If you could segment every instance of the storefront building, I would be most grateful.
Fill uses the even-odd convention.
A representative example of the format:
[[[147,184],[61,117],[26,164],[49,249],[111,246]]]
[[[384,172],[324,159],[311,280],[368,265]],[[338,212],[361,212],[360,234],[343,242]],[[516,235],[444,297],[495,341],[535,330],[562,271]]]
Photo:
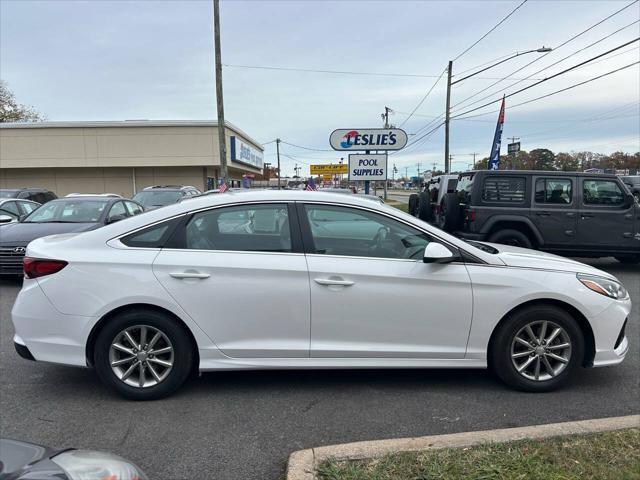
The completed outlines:
[[[218,141],[218,124],[214,121],[123,121],[119,122],[51,122],[0,124],[0,188],[42,187],[53,191],[60,197],[70,193],[115,193],[129,197],[148,185],[190,185],[202,190],[216,187],[220,173],[220,163]],[[260,144],[233,125],[226,123],[227,160],[230,186],[239,186],[244,175],[260,175],[263,170],[263,150]]]

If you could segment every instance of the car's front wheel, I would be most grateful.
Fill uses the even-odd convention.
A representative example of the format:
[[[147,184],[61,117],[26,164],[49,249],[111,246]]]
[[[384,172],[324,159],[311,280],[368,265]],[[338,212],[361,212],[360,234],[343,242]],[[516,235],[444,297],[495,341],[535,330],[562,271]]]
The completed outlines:
[[[94,351],[94,364],[99,377],[104,383],[125,397],[134,400],[151,400],[166,397],[179,388],[189,375],[193,364],[193,350],[188,336],[183,327],[167,315],[153,310],[131,310],[111,318],[97,336]]]
[[[554,390],[566,382],[573,370],[582,363],[584,348],[584,341],[582,333],[576,322],[566,311],[551,305],[536,305],[517,311],[503,322],[491,343],[489,354],[489,363],[494,372],[508,385],[521,390],[533,392],[542,392]]]

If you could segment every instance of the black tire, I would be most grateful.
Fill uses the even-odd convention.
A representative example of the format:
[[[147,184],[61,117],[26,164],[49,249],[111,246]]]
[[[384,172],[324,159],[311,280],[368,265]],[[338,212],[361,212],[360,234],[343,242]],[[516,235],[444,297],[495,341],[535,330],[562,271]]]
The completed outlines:
[[[418,200],[418,194],[412,194],[409,196],[408,205],[408,213],[413,216],[417,216],[419,198]]]
[[[458,195],[455,193],[446,193],[441,200],[441,228],[446,231],[453,232],[461,227],[462,211]]]
[[[490,236],[488,241],[492,243],[496,243],[531,249],[533,244],[527,235],[518,230],[510,229],[506,229],[502,230],[498,230]]]
[[[575,369],[581,365],[584,357],[584,340],[581,330],[576,322],[566,311],[551,305],[534,305],[515,312],[503,322],[495,334],[488,353],[489,366],[503,382],[512,387],[521,390],[531,392],[545,392],[554,390],[565,384]],[[545,369],[545,379],[542,375],[539,380],[530,379],[518,372],[511,357],[515,336],[528,324],[544,320],[548,322],[547,331],[553,332],[556,327],[560,327],[569,339],[571,347],[567,357],[569,362],[565,364],[551,360],[551,367],[556,366],[563,369],[554,376],[548,375],[542,361],[540,369]],[[516,360],[521,364],[532,358],[532,367],[535,371],[535,365],[538,360],[535,355]],[[553,342],[563,341],[557,338]],[[535,335],[541,330],[534,330]],[[552,324],[556,325],[550,330]],[[551,353],[559,351],[554,349]]]
[[[426,222],[431,222],[433,219],[433,213],[429,196],[428,192],[422,192],[419,194],[418,209],[418,218]]]
[[[621,263],[626,264],[636,264],[640,263],[640,255],[631,255],[627,256],[618,256],[614,257]]]
[[[108,320],[97,336],[94,351],[94,363],[97,374],[102,382],[126,398],[133,400],[151,400],[163,398],[175,392],[184,382],[192,370],[194,359],[194,351],[188,335],[183,326],[168,315],[152,310],[140,309],[123,312]],[[154,385],[145,387],[131,386],[120,379],[112,369],[110,355],[111,345],[124,330],[139,325],[148,326],[165,335],[173,349],[172,366],[163,379]],[[146,367],[145,372],[149,372],[151,382],[155,381]],[[161,365],[155,369],[165,369]],[[130,364],[126,364],[127,367],[137,361],[135,360]]]

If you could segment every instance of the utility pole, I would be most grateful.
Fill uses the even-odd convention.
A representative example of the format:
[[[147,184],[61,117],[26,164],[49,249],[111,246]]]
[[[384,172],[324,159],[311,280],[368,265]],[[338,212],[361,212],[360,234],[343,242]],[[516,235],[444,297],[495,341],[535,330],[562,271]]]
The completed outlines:
[[[217,114],[220,165],[220,171],[221,177],[226,183],[228,174],[226,151],[225,119],[224,114],[222,73],[220,33],[219,0],[213,0],[214,14],[214,35],[216,90]]]
[[[281,188],[281,168],[280,155],[279,148],[280,140],[278,137],[276,140],[277,157],[278,175],[277,173],[278,183],[278,190],[282,189]]]
[[[448,174],[450,171],[449,154],[449,139],[450,117],[450,105],[452,80],[452,61],[448,61],[447,78],[446,104],[445,117],[445,150],[444,154],[445,158],[445,174]]]
[[[389,113],[391,110],[389,107],[385,106],[385,112],[382,116],[385,122],[384,126],[385,128],[389,128]],[[385,202],[387,200],[388,190],[388,164],[387,166],[387,172],[386,177],[387,177],[384,181],[384,198]]]

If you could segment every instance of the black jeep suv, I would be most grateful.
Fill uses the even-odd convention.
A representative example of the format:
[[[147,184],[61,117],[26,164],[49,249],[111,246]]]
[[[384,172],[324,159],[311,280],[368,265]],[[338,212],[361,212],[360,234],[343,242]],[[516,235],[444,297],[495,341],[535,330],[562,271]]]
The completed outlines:
[[[566,256],[599,257],[613,256],[623,263],[640,263],[640,206],[621,179],[614,175],[571,172],[525,171],[487,171],[469,171],[460,175],[455,192],[447,194],[444,201],[447,230],[463,238],[544,250]]]

